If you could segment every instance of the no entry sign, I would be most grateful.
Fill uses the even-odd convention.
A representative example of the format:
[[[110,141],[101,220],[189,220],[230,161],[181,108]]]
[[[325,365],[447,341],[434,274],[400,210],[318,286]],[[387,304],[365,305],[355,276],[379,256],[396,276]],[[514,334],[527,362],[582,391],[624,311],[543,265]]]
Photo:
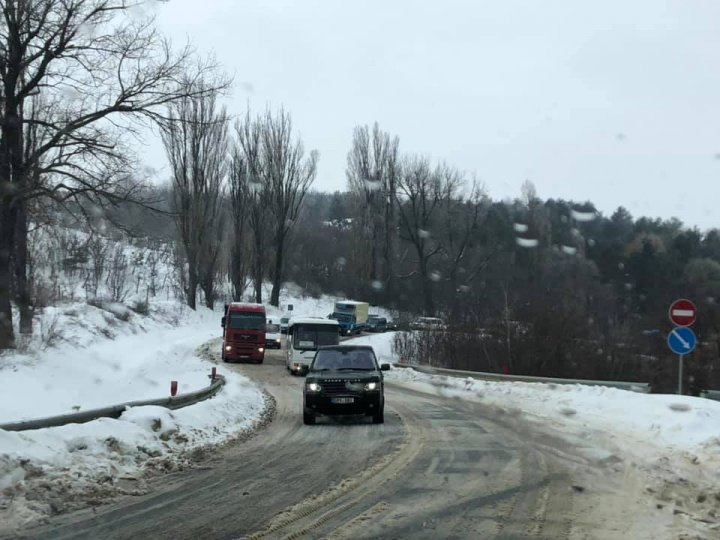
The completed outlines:
[[[685,299],[679,299],[671,304],[669,311],[669,317],[672,323],[677,326],[684,327],[690,326],[695,322],[697,315],[697,310],[695,304],[689,300]]]

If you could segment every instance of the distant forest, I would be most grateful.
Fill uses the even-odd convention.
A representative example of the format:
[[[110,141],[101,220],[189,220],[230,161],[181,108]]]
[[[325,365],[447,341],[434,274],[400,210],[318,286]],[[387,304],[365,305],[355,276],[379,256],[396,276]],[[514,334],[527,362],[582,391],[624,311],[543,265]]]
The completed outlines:
[[[299,284],[308,295],[333,294],[391,308],[401,322],[420,314],[441,316],[450,325],[448,333],[425,336],[425,343],[414,343],[413,353],[450,367],[530,374],[648,381],[657,389],[671,391],[676,386],[676,360],[668,350],[664,339],[671,326],[666,312],[673,298],[688,297],[698,305],[700,315],[694,327],[701,345],[686,363],[687,384],[691,390],[720,386],[716,365],[720,356],[720,231],[687,228],[677,219],[634,218],[622,206],[608,217],[595,210],[592,204],[536,197],[531,184],[524,185],[522,197],[510,202],[496,202],[460,182],[449,198],[443,189],[429,190],[417,201],[397,206],[391,226],[386,225],[386,214],[358,190],[330,193],[308,192],[301,207],[287,252],[286,280]],[[133,207],[116,210],[112,220],[137,236],[171,241],[174,237],[173,219]],[[228,276],[231,266],[227,250],[219,271]],[[371,189],[370,196],[381,195],[380,189]],[[272,244],[265,255],[272,258]]]

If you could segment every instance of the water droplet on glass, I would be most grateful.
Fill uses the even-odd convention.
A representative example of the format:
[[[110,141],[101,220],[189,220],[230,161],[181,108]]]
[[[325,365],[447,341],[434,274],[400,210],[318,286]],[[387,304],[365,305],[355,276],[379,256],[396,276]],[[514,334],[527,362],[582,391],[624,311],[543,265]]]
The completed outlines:
[[[619,270],[623,270],[624,268],[624,263],[620,262],[619,264],[618,262],[618,268]]]
[[[518,246],[528,248],[533,248],[538,246],[539,245],[539,241],[538,239],[526,238],[516,237],[516,242]]]
[[[577,248],[570,246],[563,245],[561,248],[562,252],[563,252],[569,255],[575,255],[577,252]]]
[[[521,223],[515,223],[514,222],[513,227],[516,232],[522,233],[527,232],[528,228],[529,227],[525,224]]]
[[[97,32],[96,26],[94,24],[86,23],[81,23],[77,28],[77,33],[81,38],[85,39],[89,38],[93,38],[96,36]]]
[[[458,289],[459,292],[466,293],[470,291],[472,289],[467,285],[460,285]]]
[[[626,136],[624,133],[620,132],[616,134],[616,139],[620,141],[622,141],[626,140]]]
[[[429,277],[432,281],[437,282],[441,280],[441,276],[440,272],[436,271],[432,271],[431,273],[430,271]]]
[[[567,223],[568,219],[567,216],[563,215],[561,215],[560,218],[561,223]]]
[[[63,100],[72,102],[79,98],[81,94],[80,93],[77,88],[70,86],[64,86],[60,91],[60,93],[63,98]]]
[[[422,229],[418,229],[418,234],[420,237],[421,238],[429,238],[431,235],[429,231]]]
[[[588,246],[591,247],[595,246],[596,242],[594,239],[588,239],[587,242]]]
[[[127,12],[130,17],[134,19],[144,19],[148,16],[148,12],[147,12],[145,7],[139,4],[134,4],[127,8]]]
[[[363,183],[366,190],[369,191],[376,191],[380,189],[381,187],[381,182],[373,179],[365,179]]]
[[[628,290],[628,291],[633,289],[633,287],[632,283],[625,283],[625,289]]]
[[[597,352],[598,356],[599,355],[603,354],[604,350],[602,348],[598,348],[596,352]]]
[[[341,256],[337,258],[336,263],[338,267],[342,268],[346,265],[347,261],[346,258]]]
[[[592,211],[581,211],[573,209],[571,211],[571,215],[574,220],[580,222],[586,222],[594,220],[597,216],[596,212]]]
[[[381,281],[377,280],[373,280],[375,281],[372,281],[371,286],[374,290],[378,291],[382,291],[384,289],[384,285]]]

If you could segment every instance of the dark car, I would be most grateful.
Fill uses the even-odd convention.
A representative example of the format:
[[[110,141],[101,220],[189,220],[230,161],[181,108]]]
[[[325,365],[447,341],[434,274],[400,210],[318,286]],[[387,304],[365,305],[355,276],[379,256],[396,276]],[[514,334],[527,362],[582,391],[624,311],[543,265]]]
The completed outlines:
[[[366,345],[334,345],[319,348],[308,371],[303,392],[303,419],[305,424],[315,424],[317,415],[361,415],[372,416],[373,423],[384,423],[384,392],[382,371],[390,370],[390,364],[378,365],[373,348]]]
[[[370,316],[367,321],[366,326],[366,330],[369,332],[385,332],[387,329],[387,319],[383,317],[375,316]]]

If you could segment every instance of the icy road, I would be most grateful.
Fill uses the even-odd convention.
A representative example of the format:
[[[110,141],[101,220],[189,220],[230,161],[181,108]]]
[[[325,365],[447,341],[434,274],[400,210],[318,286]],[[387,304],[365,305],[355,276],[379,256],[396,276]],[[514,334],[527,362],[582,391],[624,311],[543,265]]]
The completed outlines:
[[[670,512],[645,492],[646,488],[631,465],[612,453],[594,451],[589,445],[574,445],[506,411],[455,398],[419,392],[389,381],[386,390],[386,424],[374,425],[367,420],[322,421],[318,426],[303,426],[301,414],[302,379],[287,375],[280,351],[267,354],[265,364],[223,366],[249,375],[276,399],[275,419],[247,441],[234,443],[217,452],[200,468],[153,479],[148,495],[125,498],[104,507],[56,516],[45,527],[26,531],[27,538],[78,539],[162,538],[183,539],[212,538],[512,538],[676,538],[691,525],[681,513]]]

